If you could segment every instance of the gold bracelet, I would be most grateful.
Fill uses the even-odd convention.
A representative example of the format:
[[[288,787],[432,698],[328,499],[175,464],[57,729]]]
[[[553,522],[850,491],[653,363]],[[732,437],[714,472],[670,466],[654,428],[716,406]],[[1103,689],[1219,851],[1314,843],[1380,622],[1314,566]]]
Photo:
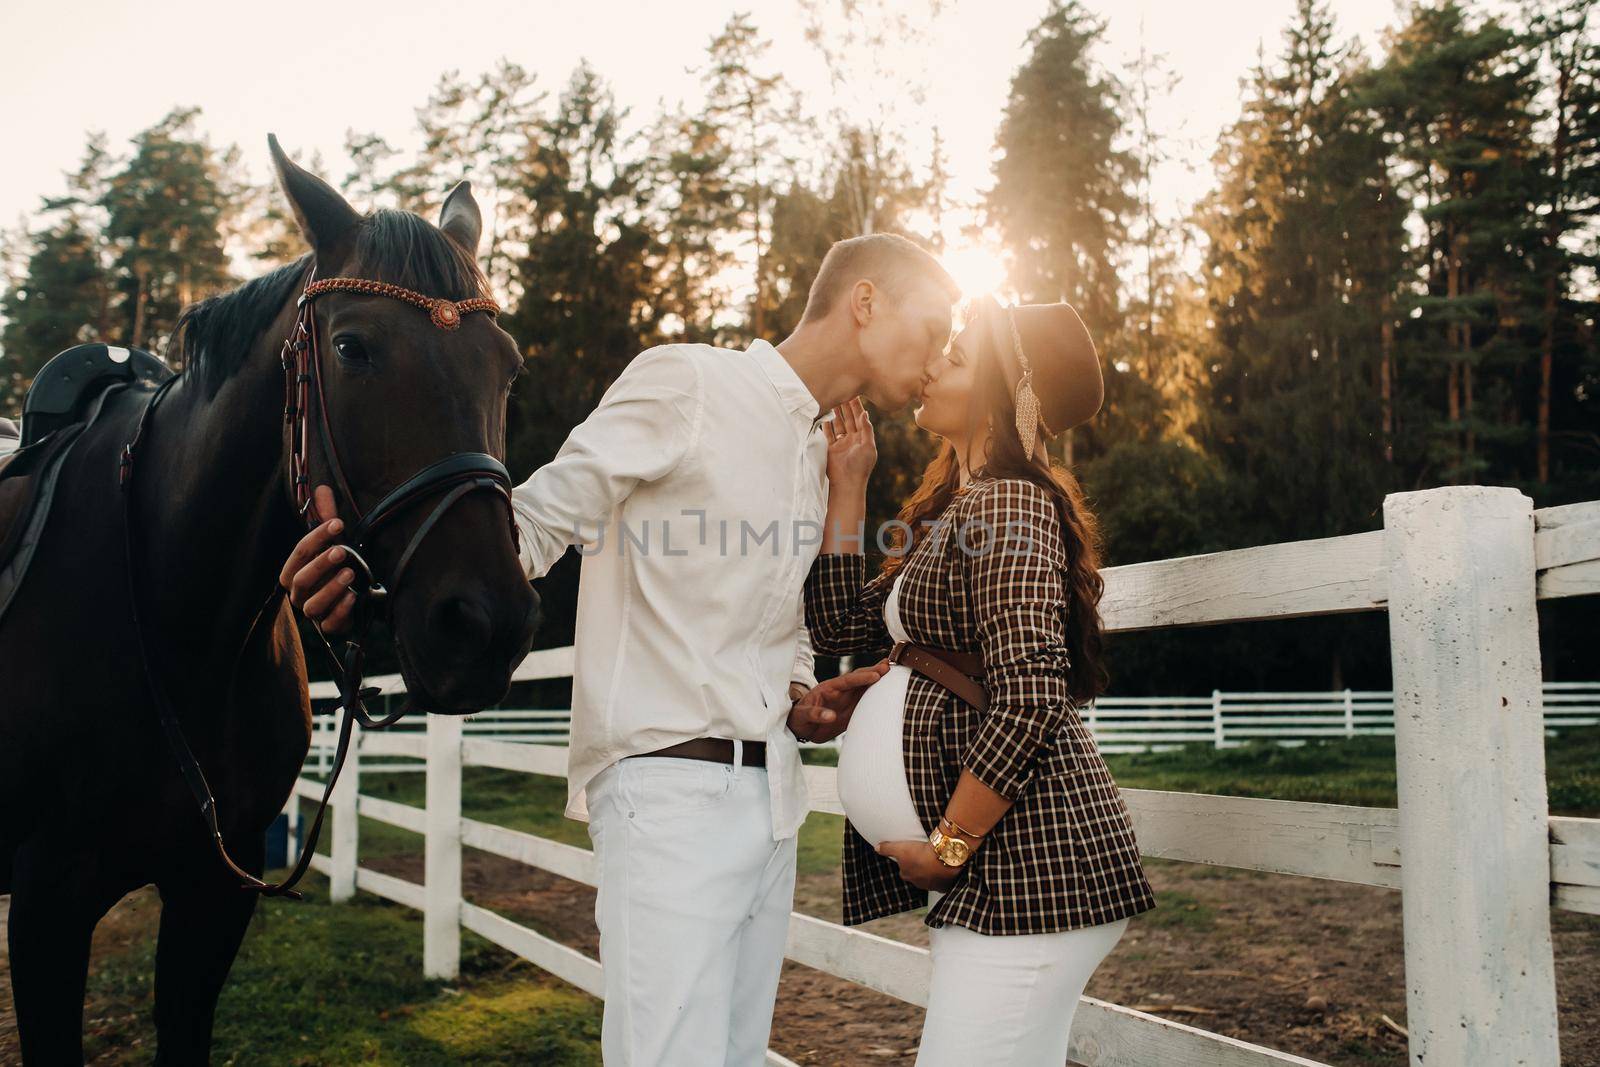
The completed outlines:
[[[965,836],[981,841],[985,835],[981,834],[977,834],[967,830],[954,822],[948,815],[941,815],[942,822],[948,823],[952,829]]]

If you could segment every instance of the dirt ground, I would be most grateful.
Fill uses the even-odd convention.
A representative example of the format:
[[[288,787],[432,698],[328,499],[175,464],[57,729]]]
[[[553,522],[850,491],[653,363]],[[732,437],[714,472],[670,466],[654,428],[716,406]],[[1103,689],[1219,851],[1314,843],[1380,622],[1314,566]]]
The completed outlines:
[[[1087,995],[1340,1067],[1406,1067],[1401,895],[1373,887],[1147,859],[1146,870],[1161,906],[1134,919],[1124,937],[1088,984]],[[921,1028],[921,1010],[794,963],[785,963],[771,1046],[800,1064],[835,1066],[913,1060]],[[491,856],[469,851],[463,874],[463,895],[595,957],[598,951],[592,889]],[[1555,910],[1553,916],[1563,1067],[1600,1067],[1600,918]],[[838,877],[832,874],[803,877],[795,892],[797,910],[837,922],[840,913]],[[869,923],[864,929],[913,944],[928,944],[920,917],[909,914]],[[419,879],[421,861],[398,859],[386,865],[392,873]]]
[[[91,973],[100,959],[127,951],[133,945],[147,938],[153,938],[159,921],[160,901],[153,888],[146,888],[123,899],[97,926],[92,944]],[[0,894],[0,1066],[11,1067],[21,1062],[10,981],[8,940],[6,936],[10,898]],[[142,1005],[87,1002],[84,1011],[84,1027],[86,1038],[98,1029],[114,1027],[125,1021],[117,1016],[144,1009]]]
[[[1399,893],[1369,887],[1149,860],[1146,868],[1162,906],[1135,918],[1121,942],[1089,982],[1088,995],[1341,1067],[1405,1067],[1405,1000]],[[921,1010],[796,964],[786,962],[772,1039],[773,1047],[800,1064],[847,1066],[913,1060],[921,1025]],[[597,953],[592,889],[492,856],[469,850],[463,878],[466,898],[517,919],[592,956]],[[1564,1067],[1600,1067],[1600,918],[1556,910],[1552,915]],[[134,938],[153,936],[156,901],[149,891],[129,897],[102,922],[95,939],[96,957],[125,948]],[[798,910],[836,921],[840,910],[836,875],[804,877],[796,890]],[[0,1065],[18,1061],[3,935],[5,898],[0,898]],[[926,929],[915,915],[902,915],[866,926],[878,934],[925,946]],[[373,866],[420,880],[420,858],[400,857]],[[86,1027],[105,1024],[108,1005],[87,1005]]]

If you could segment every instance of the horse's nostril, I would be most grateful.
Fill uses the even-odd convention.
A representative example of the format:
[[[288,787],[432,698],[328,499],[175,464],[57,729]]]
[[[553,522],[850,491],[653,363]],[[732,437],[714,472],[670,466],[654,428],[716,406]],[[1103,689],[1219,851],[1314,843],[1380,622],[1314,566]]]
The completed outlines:
[[[438,639],[458,648],[480,650],[493,638],[493,627],[489,613],[480,602],[460,597],[449,597],[436,604],[430,614],[430,628]]]

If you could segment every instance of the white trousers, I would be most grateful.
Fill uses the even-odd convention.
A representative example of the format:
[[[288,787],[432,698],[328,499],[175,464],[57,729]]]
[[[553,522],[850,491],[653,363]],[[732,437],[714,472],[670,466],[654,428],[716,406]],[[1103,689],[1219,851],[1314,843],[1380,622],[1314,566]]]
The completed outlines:
[[[671,757],[631,757],[604,769],[588,786],[589,830],[599,868],[596,908],[604,982],[602,1053],[606,1067],[757,1067],[765,1060],[794,894],[797,838],[774,841],[766,769]]]
[[[929,929],[933,969],[929,1001],[916,1066],[927,1067],[1064,1067],[1074,1011],[1090,976],[1123,935],[1129,920],[1125,918],[1110,923],[1054,933],[991,936],[953,925]]]

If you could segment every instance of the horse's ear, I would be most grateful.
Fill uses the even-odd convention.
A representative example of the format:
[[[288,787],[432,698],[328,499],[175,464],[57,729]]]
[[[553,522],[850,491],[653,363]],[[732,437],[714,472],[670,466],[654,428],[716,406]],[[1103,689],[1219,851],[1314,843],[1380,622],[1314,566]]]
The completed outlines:
[[[284,151],[274,135],[269,134],[269,146],[279,183],[290,204],[297,223],[307,241],[321,258],[341,259],[362,219],[340,194],[319,178],[294,163]]]
[[[449,193],[441,210],[439,227],[475,258],[482,231],[482,218],[480,210],[472,194],[469,180],[462,180]]]

